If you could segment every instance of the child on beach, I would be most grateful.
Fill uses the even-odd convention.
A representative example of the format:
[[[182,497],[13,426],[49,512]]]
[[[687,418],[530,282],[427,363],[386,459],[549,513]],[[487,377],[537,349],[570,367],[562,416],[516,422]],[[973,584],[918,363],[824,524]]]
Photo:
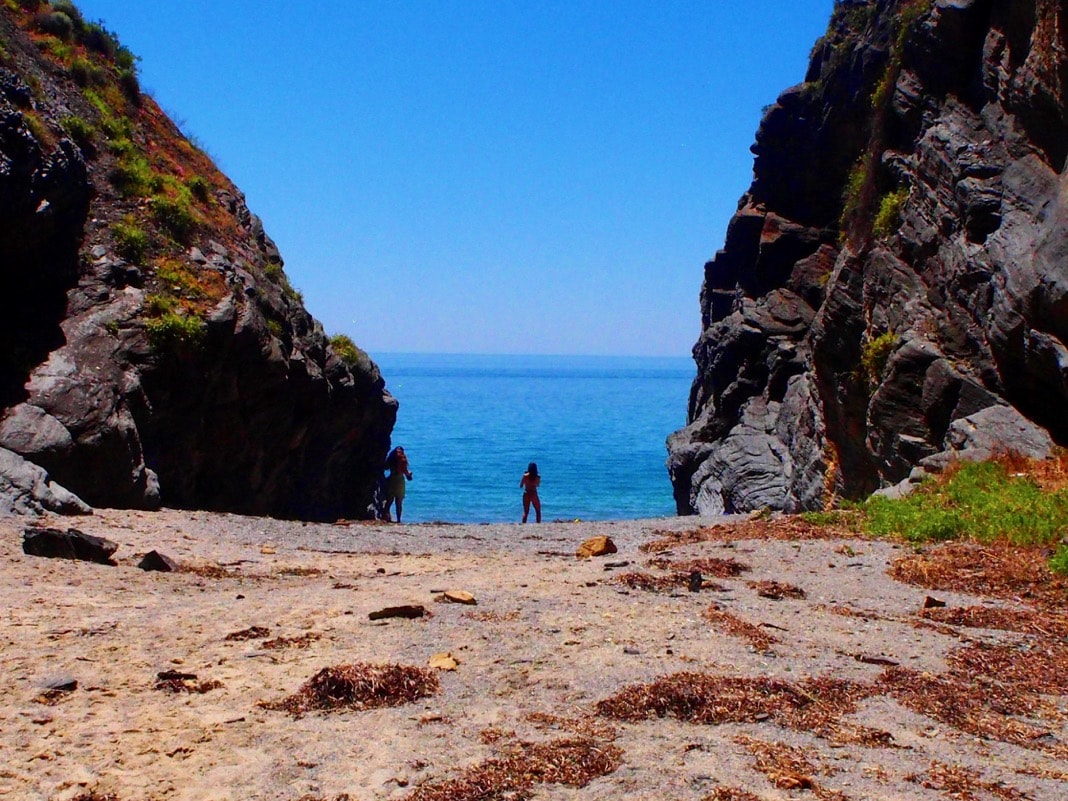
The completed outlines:
[[[532,462],[528,465],[528,469],[520,481],[520,487],[524,489],[523,498],[523,510],[522,524],[527,522],[531,505],[533,505],[536,515],[536,522],[541,524],[541,506],[538,491],[540,480],[536,463]]]
[[[396,522],[401,523],[403,502],[406,491],[406,480],[412,480],[413,476],[409,468],[409,463],[403,447],[398,446],[387,456],[386,467],[391,471],[386,481],[385,520],[390,520],[390,505],[395,502],[396,506]]]

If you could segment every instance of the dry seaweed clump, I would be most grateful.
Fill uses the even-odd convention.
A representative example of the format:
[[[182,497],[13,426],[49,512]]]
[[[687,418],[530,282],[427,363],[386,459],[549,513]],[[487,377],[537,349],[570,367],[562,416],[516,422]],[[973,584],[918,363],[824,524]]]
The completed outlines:
[[[995,688],[1001,688],[1002,692],[1012,691],[1035,694],[1068,695],[1068,646],[1062,644],[1032,642],[1024,646],[979,644],[955,650],[947,657],[952,673],[957,676]]]
[[[984,782],[976,771],[960,766],[953,766],[935,761],[925,773],[908,775],[906,780],[926,788],[939,791],[951,798],[967,801],[980,798],[980,793],[987,794],[1003,801],[1025,801],[1031,797],[1013,787],[999,783]]]
[[[591,715],[575,718],[565,717],[547,713],[534,712],[527,715],[525,719],[542,729],[557,729],[575,734],[588,739],[595,739],[614,740],[617,735],[616,729]]]
[[[915,712],[926,715],[973,736],[998,740],[1029,749],[1045,751],[1068,757],[1068,748],[1054,739],[1049,732],[1024,722],[1019,717],[1036,712],[1037,699],[988,682],[980,686],[970,678],[953,675],[935,676],[899,667],[891,667],[884,672],[878,682],[880,690]]]
[[[154,687],[157,690],[175,693],[203,694],[223,687],[222,681],[214,680],[198,681],[194,678],[167,678],[158,680]]]
[[[311,643],[321,639],[321,634],[314,632],[309,632],[302,635],[291,637],[279,637],[272,639],[265,640],[260,647],[265,650],[277,650],[290,648],[297,649],[305,649],[309,647]]]
[[[955,542],[941,545],[919,554],[909,555],[895,561],[887,573],[896,580],[936,590],[987,596],[1009,600],[1024,599],[1042,608],[1055,612],[1062,610],[1068,593],[1068,577],[1055,575],[1049,570],[1047,556],[1041,549],[998,544],[982,546],[969,543]]]
[[[629,588],[649,592],[664,592],[688,588],[691,580],[690,574],[678,573],[662,576],[657,576],[641,572],[627,572],[616,576],[615,581]]]
[[[439,690],[438,678],[432,671],[413,666],[356,663],[321,669],[294,694],[275,702],[260,702],[263,708],[285,711],[296,717],[311,711],[344,709],[361,710],[400,705],[430,696]]]
[[[1042,612],[1030,609],[1011,609],[1000,607],[972,606],[953,608],[948,607],[924,609],[919,614],[925,619],[959,627],[1009,631],[1027,634],[1068,640],[1068,616],[1049,612]]]
[[[696,572],[717,578],[728,578],[735,577],[750,570],[749,566],[732,558],[698,558],[687,560],[673,560],[662,557],[656,557],[648,561],[647,566],[663,570],[669,570],[688,574]]]
[[[736,542],[744,540],[779,540],[784,541],[807,540],[831,540],[861,536],[854,532],[846,532],[842,529],[810,522],[799,516],[786,516],[772,519],[757,519],[738,522],[716,524],[710,527],[678,532],[655,531],[658,539],[639,545],[639,550],[645,553],[657,553],[681,546],[707,542]]]
[[[535,785],[543,784],[560,784],[578,788],[586,787],[593,780],[610,774],[616,770],[621,762],[622,752],[617,746],[580,737],[537,743],[522,742],[511,746],[501,757],[486,761],[467,769],[457,778],[423,785],[405,797],[405,801],[495,801],[499,799],[531,799]]]
[[[191,574],[203,578],[212,579],[242,578],[241,574],[217,565],[181,565],[178,572]]]
[[[815,778],[815,774],[833,775],[833,770],[819,768],[812,763],[801,749],[781,743],[772,743],[740,735],[734,740],[754,756],[756,769],[765,775],[775,787],[785,790],[803,790],[812,791],[814,797],[822,801],[837,801],[847,798],[837,791],[827,789]]]
[[[851,682],[828,679],[811,679],[798,684],[767,678],[716,676],[702,673],[680,672],[659,679],[651,683],[631,685],[610,698],[597,702],[597,714],[624,721],[637,722],[656,717],[672,716],[686,722],[711,725],[735,722],[758,722],[770,718],[791,728],[828,734],[841,725],[840,717],[855,711],[858,700],[871,695],[871,688]]]
[[[716,789],[710,794],[702,799],[702,801],[763,801],[760,797],[750,792],[740,788],[728,787],[722,787]]]
[[[254,625],[248,628],[227,634],[224,639],[226,641],[247,641],[245,640],[264,638],[270,636],[270,630],[266,627]]]
[[[780,642],[777,638],[769,634],[758,626],[744,620],[714,604],[704,611],[703,615],[713,626],[716,631],[727,635],[744,639],[754,648],[760,651],[769,651],[771,646]]]
[[[747,582],[747,586],[757,592],[759,596],[775,600],[781,600],[785,598],[800,600],[806,597],[804,590],[794,585],[772,580],[766,580],[764,581],[753,581]]]

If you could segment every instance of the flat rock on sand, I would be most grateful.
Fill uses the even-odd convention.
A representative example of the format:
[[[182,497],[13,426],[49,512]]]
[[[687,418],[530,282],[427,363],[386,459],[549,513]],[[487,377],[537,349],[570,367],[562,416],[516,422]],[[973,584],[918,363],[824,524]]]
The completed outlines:
[[[1068,774],[1068,699],[1056,696],[1011,718],[1035,737],[979,736],[907,706],[895,689],[865,690],[836,712],[811,681],[831,677],[873,689],[882,675],[942,677],[956,650],[971,642],[1035,649],[1056,647],[1034,635],[929,623],[919,616],[928,590],[889,579],[888,565],[906,552],[894,544],[856,540],[717,540],[674,545],[657,555],[638,549],[667,531],[688,531],[713,522],[696,518],[529,526],[313,525],[217,514],[101,511],[78,522],[80,530],[118,542],[117,567],[37,558],[21,553],[21,520],[0,520],[0,582],[6,608],[1,618],[0,798],[66,800],[92,793],[119,801],[166,799],[197,801],[474,798],[461,790],[476,769],[502,780],[517,754],[536,768],[558,752],[593,766],[576,788],[551,769],[530,770],[533,798],[728,800],[743,789],[763,799],[806,797],[783,789],[784,776],[814,781],[821,799],[944,798],[965,780],[979,798],[1061,799]],[[272,707],[326,667],[362,663],[425,666],[447,652],[459,668],[440,672],[439,692],[402,706],[291,715]],[[682,686],[741,697],[736,712],[701,725],[667,714],[640,715],[654,694]],[[575,559],[576,547],[593,536],[611,536],[621,562]],[[140,571],[139,556],[154,549],[170,555],[182,569],[169,573]],[[428,613],[419,619],[368,619],[376,609],[423,605]],[[804,590],[803,597],[763,598],[755,588],[772,581]],[[433,602],[447,587],[462,587],[478,599],[478,606]],[[938,591],[951,609],[1007,603]],[[780,693],[782,708],[745,693],[764,684]],[[709,577],[697,593],[686,586],[694,570]],[[167,671],[197,678],[165,684],[157,676]],[[57,675],[69,678],[73,690],[48,686]]]

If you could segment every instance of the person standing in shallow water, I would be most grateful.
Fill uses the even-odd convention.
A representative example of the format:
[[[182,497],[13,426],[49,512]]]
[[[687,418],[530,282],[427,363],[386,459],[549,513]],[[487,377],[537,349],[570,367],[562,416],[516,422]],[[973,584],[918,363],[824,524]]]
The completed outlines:
[[[403,503],[406,492],[406,480],[412,480],[413,476],[410,470],[408,459],[403,447],[398,446],[387,457],[386,465],[390,472],[386,482],[385,519],[390,521],[390,505],[395,502],[396,508],[396,522],[401,523]]]
[[[537,523],[541,523],[541,506],[538,491],[540,484],[540,477],[536,463],[531,462],[528,467],[520,482],[520,487],[524,489],[523,498],[523,512],[522,523],[527,523],[530,507],[534,507]]]

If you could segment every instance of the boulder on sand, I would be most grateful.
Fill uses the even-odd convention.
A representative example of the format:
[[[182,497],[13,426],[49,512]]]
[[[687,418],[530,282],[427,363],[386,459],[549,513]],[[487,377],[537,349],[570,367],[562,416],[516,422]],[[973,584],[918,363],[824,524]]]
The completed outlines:
[[[613,541],[607,536],[597,536],[587,540],[577,549],[576,556],[580,558],[587,558],[617,553],[617,548]]]
[[[85,534],[72,528],[65,532],[58,529],[30,527],[24,530],[23,539],[23,549],[26,554],[50,558],[73,559],[109,565],[115,564],[111,558],[117,549],[119,544],[103,538]]]

